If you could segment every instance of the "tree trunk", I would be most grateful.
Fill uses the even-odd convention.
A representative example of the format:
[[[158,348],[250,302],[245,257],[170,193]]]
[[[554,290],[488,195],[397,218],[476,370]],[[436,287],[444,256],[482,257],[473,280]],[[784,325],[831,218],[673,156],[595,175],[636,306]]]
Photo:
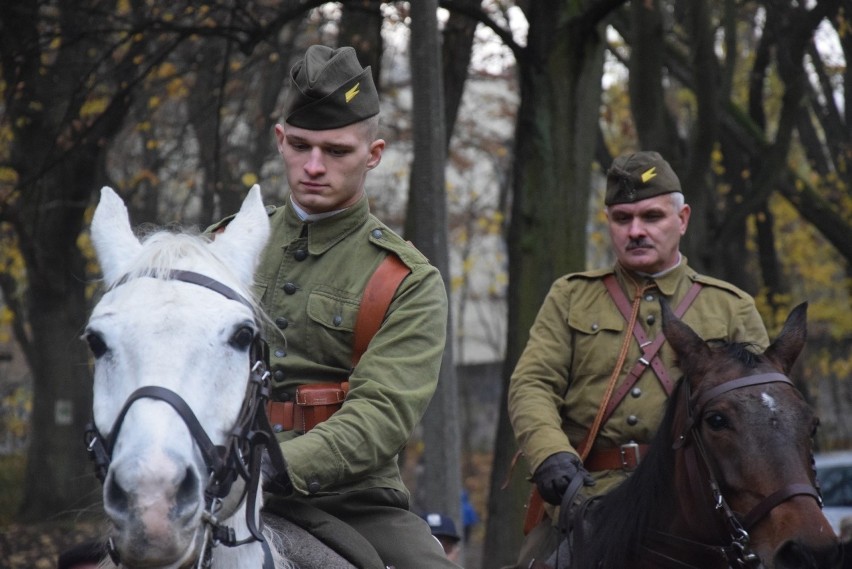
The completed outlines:
[[[657,151],[672,164],[675,171],[679,171],[682,161],[675,123],[666,106],[666,94],[663,82],[663,60],[665,31],[662,11],[660,6],[661,0],[632,0],[631,5],[630,39],[631,53],[629,64],[630,78],[628,86],[632,113],[641,149]]]
[[[443,97],[437,17],[437,0],[424,0],[411,3],[411,68],[419,71],[412,74],[414,160],[412,166],[405,234],[430,260],[441,272],[449,295],[449,263],[446,195],[444,189],[445,145]],[[442,512],[451,516],[460,527],[461,493],[460,446],[458,393],[453,356],[451,332],[453,328],[451,314],[447,324],[448,335],[436,393],[422,421],[424,445],[422,474],[417,481],[416,495],[418,508]]]
[[[0,217],[13,225],[24,258],[29,289],[26,297],[32,349],[33,401],[24,493],[19,516],[22,520],[38,520],[78,514],[97,500],[97,482],[88,463],[82,436],[91,416],[92,384],[85,344],[79,340],[88,313],[86,263],[77,243],[107,144],[119,129],[132,101],[128,93],[109,91],[137,72],[138,44],[128,48],[124,67],[118,62],[112,73],[113,85],[92,74],[94,60],[101,56],[101,35],[84,33],[93,16],[86,1],[68,1],[54,15],[65,35],[55,48],[40,35],[47,28],[38,4],[0,4],[0,28],[4,81],[17,86],[5,109],[12,132],[8,166],[16,173],[15,198],[0,202]],[[104,89],[105,106],[96,118],[81,112],[90,94],[85,88],[89,79]]]
[[[521,99],[516,130],[517,152],[515,160],[514,193],[508,240],[509,254],[509,310],[507,348],[503,382],[504,394],[512,371],[528,337],[528,332],[546,294],[554,280],[565,273],[584,269],[591,169],[597,137],[604,45],[600,29],[583,18],[585,8],[595,3],[560,0],[542,0],[530,3],[528,44],[523,61],[519,61]],[[521,462],[513,473],[508,491],[501,490],[516,448],[505,406],[501,406],[494,456],[483,567],[498,567],[515,562],[522,541],[523,505],[530,488]]]
[[[468,69],[471,57],[474,36],[477,26],[477,22],[470,18],[457,12],[451,12],[443,32],[442,53],[445,111],[445,131],[447,147],[449,147],[468,75]],[[461,4],[471,9],[475,8],[480,4],[480,0],[460,0]]]
[[[33,401],[24,493],[19,514],[22,520],[37,521],[56,515],[73,515],[98,501],[98,486],[84,449],[83,432],[91,417],[92,399],[92,383],[85,344],[78,339],[87,315],[85,264],[76,243],[76,236],[80,233],[84,210],[93,182],[94,165],[87,160],[91,172],[65,176],[60,172],[43,180],[40,188],[75,188],[78,206],[73,209],[49,209],[31,210],[35,245],[38,250],[36,266],[29,265],[30,284],[28,302],[31,331],[38,354],[33,370]]]
[[[381,2],[377,0],[350,0],[344,4],[340,25],[338,40],[338,46],[351,46],[356,50],[358,58],[363,67],[370,66],[374,81],[378,89],[380,84],[381,74],[381,61],[383,50],[383,41],[381,33],[383,18],[381,11]]]

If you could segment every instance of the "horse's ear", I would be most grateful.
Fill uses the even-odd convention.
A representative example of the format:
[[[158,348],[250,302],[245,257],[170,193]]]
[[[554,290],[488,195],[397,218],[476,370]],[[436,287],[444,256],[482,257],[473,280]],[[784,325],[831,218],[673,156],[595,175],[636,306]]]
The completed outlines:
[[[787,318],[781,332],[774,342],[764,351],[764,356],[781,369],[785,374],[789,373],[804,346],[807,335],[807,301],[795,307]]]
[[[130,223],[128,211],[122,199],[110,187],[104,186],[101,190],[101,195],[90,225],[90,232],[93,245],[107,286],[111,286],[123,276],[129,263],[136,255],[142,246],[138,238],[134,235]]]
[[[210,246],[214,251],[235,273],[245,283],[251,283],[262,251],[269,237],[270,231],[268,215],[263,204],[259,185],[255,184],[250,190],[243,202],[240,210],[227,226],[226,230],[218,234]]]
[[[661,298],[660,300],[662,315],[662,326],[666,339],[677,355],[678,364],[683,372],[688,377],[697,377],[702,376],[702,365],[710,355],[710,350],[702,338],[676,316],[670,307],[668,302]]]

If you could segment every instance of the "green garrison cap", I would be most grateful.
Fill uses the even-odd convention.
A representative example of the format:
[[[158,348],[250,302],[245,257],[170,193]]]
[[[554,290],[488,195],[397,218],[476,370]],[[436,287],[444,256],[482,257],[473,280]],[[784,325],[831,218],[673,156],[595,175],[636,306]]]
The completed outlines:
[[[379,102],[378,95],[371,73],[370,67],[362,68],[352,47],[334,49],[321,45],[313,45],[308,48],[303,59],[291,68],[291,88],[285,104],[285,121],[294,126],[311,130],[322,130],[340,128],[379,114]]]
[[[667,161],[663,159],[659,153],[652,151],[643,151],[617,157],[607,173],[607,183],[605,199],[605,205],[610,205],[635,202],[659,195],[677,192],[683,192],[678,178]]]

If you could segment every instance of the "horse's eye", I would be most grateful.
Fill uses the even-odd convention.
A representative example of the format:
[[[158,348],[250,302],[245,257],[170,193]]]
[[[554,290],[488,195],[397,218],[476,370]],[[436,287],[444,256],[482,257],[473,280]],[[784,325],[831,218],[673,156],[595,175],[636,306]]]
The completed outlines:
[[[706,417],[705,421],[709,428],[715,431],[719,431],[726,428],[728,426],[728,422],[724,415],[717,413],[712,413]]]
[[[247,349],[253,342],[255,335],[255,330],[249,326],[241,326],[232,336],[229,341],[229,344],[238,349],[243,350]]]
[[[107,352],[108,348],[103,338],[98,332],[88,331],[84,335],[84,339],[87,343],[91,352],[96,359],[100,358]]]

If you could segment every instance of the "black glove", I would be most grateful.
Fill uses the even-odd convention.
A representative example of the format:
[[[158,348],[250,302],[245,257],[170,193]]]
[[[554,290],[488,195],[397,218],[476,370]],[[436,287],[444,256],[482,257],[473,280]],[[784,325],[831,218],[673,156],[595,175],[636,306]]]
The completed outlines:
[[[532,478],[537,487],[542,498],[547,502],[554,505],[560,505],[563,497],[572,479],[578,476],[584,477],[584,486],[593,486],[595,482],[587,471],[583,468],[579,457],[569,452],[558,452],[548,457],[536,470]]]

